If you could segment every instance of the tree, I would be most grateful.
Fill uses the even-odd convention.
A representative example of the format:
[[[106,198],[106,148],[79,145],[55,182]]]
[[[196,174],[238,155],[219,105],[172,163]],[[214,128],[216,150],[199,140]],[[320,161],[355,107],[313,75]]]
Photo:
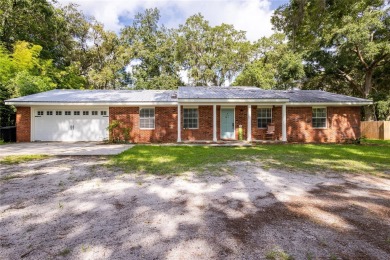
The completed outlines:
[[[13,53],[9,53],[3,47],[0,51],[0,63],[2,68],[1,73],[2,75],[0,84],[6,87],[13,97],[23,96],[53,89],[57,86],[56,85],[52,78],[56,71],[51,60],[45,60],[40,58],[42,47],[38,45],[34,45],[23,41],[15,43]]]
[[[53,89],[57,86],[53,80],[54,76],[57,72],[57,70],[53,65],[52,60],[41,59],[40,55],[42,47],[38,45],[29,44],[28,42],[20,41],[21,42],[16,42],[12,48],[13,52],[9,52],[6,48],[0,45],[0,112],[1,126],[8,125],[12,125],[14,122],[14,110],[12,106],[7,106],[4,104],[4,100],[15,97],[32,94]]]
[[[175,31],[158,25],[160,17],[159,11],[156,9],[148,9],[143,13],[138,13],[135,17],[133,24],[124,28],[121,33],[122,40],[126,47],[126,53],[128,58],[128,62],[131,66],[131,73],[134,80],[136,88],[143,89],[156,89],[161,88],[163,89],[176,88],[182,83],[180,79],[179,72],[180,67],[177,61],[175,48],[176,44],[175,39]]]
[[[60,10],[53,5],[51,1],[43,0],[0,0],[1,11],[0,12],[0,40],[5,48],[12,52],[12,48],[17,41],[24,41],[32,43],[36,45],[42,46],[41,55],[42,59],[51,59],[58,66],[65,66],[64,62],[68,52],[70,51],[72,39],[67,32],[66,23],[61,14]]]
[[[188,77],[190,81],[190,85],[210,85],[219,86],[224,85],[227,81],[231,82],[242,69],[244,64],[249,60],[251,45],[247,40],[244,31],[237,31],[232,25],[222,24],[214,27],[210,26],[208,21],[200,14],[191,16],[187,19],[184,25],[180,25],[178,31],[178,56],[184,70],[188,71]]]
[[[389,8],[383,0],[368,1],[364,0],[349,0],[331,1],[309,0],[291,0],[290,3],[277,9],[272,21],[276,29],[283,31],[288,37],[294,49],[303,53],[306,64],[306,70],[308,77],[306,86],[312,87],[318,85],[326,89],[336,90],[342,93],[358,95],[364,98],[370,98],[378,91],[374,85],[376,81],[374,75],[382,77],[376,73],[390,60],[390,25]],[[366,120],[374,118],[373,110],[368,108],[364,111]]]
[[[303,78],[305,74],[301,55],[292,51],[290,47],[285,41],[285,35],[278,33],[268,37],[264,37],[258,41],[253,46],[252,60],[246,64],[242,72],[238,75],[233,84],[233,85],[250,86],[256,86],[265,89],[286,89],[296,87],[299,80]]]

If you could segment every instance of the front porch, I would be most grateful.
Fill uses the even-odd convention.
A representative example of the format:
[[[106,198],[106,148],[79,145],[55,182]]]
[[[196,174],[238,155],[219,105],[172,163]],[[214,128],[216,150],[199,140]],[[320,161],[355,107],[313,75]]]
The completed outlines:
[[[240,103],[219,103],[215,104],[195,103],[179,103],[178,107],[177,126],[177,143],[203,143],[228,144],[239,140],[241,146],[244,140],[247,144],[256,143],[264,143],[287,142],[286,112],[286,103],[263,103],[244,104]],[[272,140],[266,140],[267,127],[267,123],[272,123],[276,126]]]
[[[286,142],[278,140],[254,140],[247,142],[249,141],[243,140],[245,141],[235,140],[221,140],[214,142],[215,141],[200,140],[196,140],[194,141],[183,141],[178,144],[179,145],[200,145],[213,146],[244,147],[248,147],[260,144],[282,144],[286,143]],[[168,144],[171,145],[173,144]]]

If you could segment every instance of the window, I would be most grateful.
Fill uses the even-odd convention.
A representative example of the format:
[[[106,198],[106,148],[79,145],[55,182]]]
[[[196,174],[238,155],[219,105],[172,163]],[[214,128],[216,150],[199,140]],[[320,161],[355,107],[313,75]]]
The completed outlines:
[[[71,111],[65,111],[65,115],[71,115]]]
[[[258,128],[267,128],[268,124],[271,123],[272,123],[272,108],[258,108],[257,111],[257,118]]]
[[[108,115],[107,114],[107,112],[105,111],[101,111],[101,115],[104,116]]]
[[[59,116],[63,115],[62,114],[62,111],[56,111],[56,115]]]
[[[186,129],[197,129],[198,127],[198,109],[196,108],[184,108],[183,122],[183,127]]]
[[[96,115],[94,116],[98,115],[98,111],[92,111],[92,115]]]
[[[89,115],[89,111],[83,111],[83,115]]]
[[[73,115],[80,115],[80,111],[74,111]]]
[[[37,111],[37,115],[39,116],[43,116],[44,114],[44,112],[42,111]]]
[[[312,124],[313,128],[326,128],[326,122],[327,112],[326,108],[313,108],[312,111]]]
[[[53,111],[47,111],[47,113],[45,114],[49,115],[53,115]]]
[[[141,108],[140,111],[140,128],[143,129],[154,129],[155,127],[155,113],[154,108]]]

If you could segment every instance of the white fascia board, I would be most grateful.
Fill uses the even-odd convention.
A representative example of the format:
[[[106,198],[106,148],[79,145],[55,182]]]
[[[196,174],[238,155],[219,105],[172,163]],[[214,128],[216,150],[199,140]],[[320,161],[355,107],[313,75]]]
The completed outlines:
[[[289,99],[179,99],[180,104],[181,103],[206,103],[211,104],[218,103],[216,104],[235,103],[246,103],[244,104],[251,103],[257,104],[260,103],[284,103],[289,102]]]
[[[368,101],[366,102],[291,102],[287,103],[287,106],[317,106],[315,107],[324,106],[359,106],[372,105],[373,103],[373,101]]]
[[[82,103],[54,102],[25,102],[9,101],[5,101],[6,106],[7,105],[22,106],[104,106],[115,107],[126,106],[130,107],[149,106],[177,106],[177,102],[96,102]]]

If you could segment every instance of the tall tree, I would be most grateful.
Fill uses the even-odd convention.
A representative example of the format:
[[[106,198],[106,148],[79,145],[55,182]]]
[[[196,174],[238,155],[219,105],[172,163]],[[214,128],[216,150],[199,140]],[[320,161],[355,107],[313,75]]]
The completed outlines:
[[[190,81],[190,85],[210,85],[219,86],[224,85],[227,81],[231,82],[242,69],[244,64],[248,61],[251,48],[250,42],[246,40],[245,32],[236,30],[232,25],[222,24],[214,27],[210,26],[208,21],[200,14],[189,17],[184,24],[179,26],[178,35],[178,41],[179,59],[181,62],[184,70],[188,71],[188,77]]]
[[[246,64],[242,72],[238,75],[233,84],[235,85],[248,86],[256,86],[265,89],[286,89],[294,87],[300,84],[299,80],[303,78],[305,74],[301,55],[292,51],[286,40],[285,34],[277,33],[269,37],[263,37],[253,45],[253,51],[251,61]]]
[[[41,56],[44,59],[52,59],[55,64],[59,66],[63,66],[64,59],[71,46],[68,45],[72,40],[66,29],[66,24],[59,12],[60,10],[54,6],[50,0],[0,0],[0,42],[11,52],[14,44],[18,41],[26,41],[42,47]]]
[[[126,53],[128,56],[128,62],[131,66],[132,76],[135,82],[135,86],[140,89],[177,88],[178,85],[182,84],[179,75],[179,65],[176,58],[175,44],[175,34],[174,30],[170,30],[158,24],[160,17],[158,9],[146,9],[145,12],[136,14],[133,24],[124,28],[121,33],[122,40],[127,48]]]
[[[307,74],[309,78],[307,86],[320,85],[324,88],[334,90],[336,86],[338,92],[357,95],[366,98],[372,97],[377,91],[374,76],[390,59],[390,24],[389,7],[384,0],[343,0],[335,1],[313,0],[291,0],[290,3],[277,9],[272,20],[275,28],[286,33],[295,50],[303,52],[306,63]],[[368,108],[365,111],[365,119],[374,119],[373,109]]]

